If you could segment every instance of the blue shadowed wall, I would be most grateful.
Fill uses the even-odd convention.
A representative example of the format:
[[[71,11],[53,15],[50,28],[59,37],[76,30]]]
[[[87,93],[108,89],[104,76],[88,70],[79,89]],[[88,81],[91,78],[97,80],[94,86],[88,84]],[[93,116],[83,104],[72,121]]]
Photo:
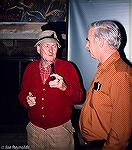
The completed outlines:
[[[125,0],[99,0],[101,1],[95,0],[70,0],[69,2],[68,31],[68,60],[72,61],[76,64],[79,69],[83,79],[85,89],[87,90],[89,87],[96,70],[98,63],[97,61],[91,58],[89,54],[85,48],[86,39],[87,35],[87,28],[88,24],[92,22],[97,20],[108,19],[113,19],[119,21],[125,28],[127,36],[127,43],[124,50],[127,58],[128,60],[132,60],[131,53],[130,48],[131,50],[131,46],[129,41],[131,36],[131,32],[129,32],[130,28],[131,20],[131,3],[129,0],[123,1]]]

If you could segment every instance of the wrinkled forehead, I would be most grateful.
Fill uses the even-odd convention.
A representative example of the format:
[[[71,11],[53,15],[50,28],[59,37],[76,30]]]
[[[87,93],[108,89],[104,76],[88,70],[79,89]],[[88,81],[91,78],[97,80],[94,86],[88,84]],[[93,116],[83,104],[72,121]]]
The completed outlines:
[[[57,46],[58,48],[58,44],[57,43],[53,41],[54,42],[48,42],[42,41],[36,45],[41,46]]]

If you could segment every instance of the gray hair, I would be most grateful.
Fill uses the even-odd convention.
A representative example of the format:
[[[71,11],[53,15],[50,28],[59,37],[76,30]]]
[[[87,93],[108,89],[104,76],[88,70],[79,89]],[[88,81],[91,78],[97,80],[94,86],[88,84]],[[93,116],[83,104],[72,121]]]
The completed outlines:
[[[99,39],[104,38],[106,41],[107,39],[108,44],[112,47],[118,50],[121,44],[121,33],[119,28],[114,21],[110,20],[101,20],[103,21],[98,21],[94,22],[89,25],[88,29],[92,28],[96,29],[94,31],[94,37]]]

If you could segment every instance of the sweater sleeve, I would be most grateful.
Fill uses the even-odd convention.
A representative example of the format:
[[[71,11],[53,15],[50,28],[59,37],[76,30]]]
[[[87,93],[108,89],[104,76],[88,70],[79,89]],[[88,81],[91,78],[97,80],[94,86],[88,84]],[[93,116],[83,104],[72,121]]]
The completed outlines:
[[[23,76],[21,85],[19,93],[18,98],[20,102],[23,107],[28,108],[29,106],[27,102],[26,98],[29,92],[28,87],[28,83],[27,85],[28,81],[30,72],[30,69],[28,65],[27,68],[26,68]]]
[[[83,97],[84,90],[82,84],[81,86],[81,82],[79,78],[79,73],[78,75],[77,71],[71,63],[68,70],[69,70],[69,77],[68,77],[66,82],[67,84],[67,90],[66,88],[65,93],[68,97],[69,96],[70,99],[72,104],[76,104],[81,102]]]

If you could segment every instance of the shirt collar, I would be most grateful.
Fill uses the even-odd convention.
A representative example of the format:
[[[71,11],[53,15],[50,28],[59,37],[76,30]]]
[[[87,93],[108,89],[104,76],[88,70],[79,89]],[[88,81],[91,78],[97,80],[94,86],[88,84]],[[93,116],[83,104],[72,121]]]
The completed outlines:
[[[46,67],[42,67],[41,62],[41,61],[40,59],[39,66],[40,70],[42,70],[46,69],[46,70],[51,68],[51,64],[50,64]],[[54,63],[54,65],[56,61],[55,59]]]
[[[98,66],[98,70],[101,70],[107,68],[108,65],[109,67],[111,63],[112,64],[120,58],[120,55],[118,51],[117,51],[111,55],[103,64],[99,64]]]

